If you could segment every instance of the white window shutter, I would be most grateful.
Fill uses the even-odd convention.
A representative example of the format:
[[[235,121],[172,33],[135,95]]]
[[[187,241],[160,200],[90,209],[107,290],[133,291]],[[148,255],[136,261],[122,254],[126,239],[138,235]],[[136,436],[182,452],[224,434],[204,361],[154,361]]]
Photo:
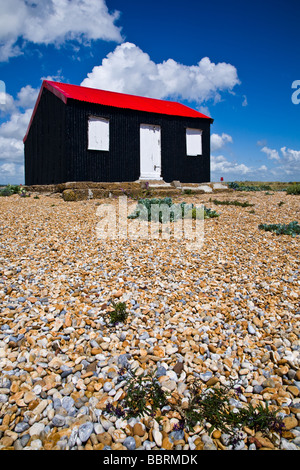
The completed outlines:
[[[109,120],[103,118],[95,117],[89,117],[88,126],[88,150],[96,150],[109,151]]]
[[[197,129],[187,128],[186,131],[186,137],[187,155],[189,156],[193,156],[202,155],[202,130]]]

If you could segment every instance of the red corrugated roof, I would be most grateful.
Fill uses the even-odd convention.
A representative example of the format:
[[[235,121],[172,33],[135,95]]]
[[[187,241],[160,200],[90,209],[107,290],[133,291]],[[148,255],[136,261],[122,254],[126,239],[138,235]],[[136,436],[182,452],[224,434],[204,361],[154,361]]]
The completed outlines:
[[[45,80],[42,85],[28,128],[24,141],[25,142],[35,113],[43,90],[45,88],[54,94],[66,104],[69,99],[120,108],[129,109],[153,113],[196,118],[204,118],[212,120],[211,118],[195,110],[177,102],[144,97],[126,94],[79,86]]]

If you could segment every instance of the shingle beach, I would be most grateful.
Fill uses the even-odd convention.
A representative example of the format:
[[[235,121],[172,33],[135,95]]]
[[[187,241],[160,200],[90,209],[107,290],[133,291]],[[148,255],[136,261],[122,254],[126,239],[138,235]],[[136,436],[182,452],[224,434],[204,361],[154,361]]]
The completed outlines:
[[[240,400],[233,405],[238,408],[246,403],[266,403],[281,413],[284,425],[282,434],[274,432],[267,436],[244,427],[236,448],[245,450],[266,449],[300,450],[300,317],[299,236],[279,235],[258,229],[260,223],[287,223],[300,219],[300,198],[281,192],[270,193],[218,193],[217,199],[238,199],[255,205],[247,207],[213,205],[210,194],[180,196],[175,200],[204,204],[218,212],[220,217],[204,220],[204,242],[200,250],[187,250],[187,241],[172,238],[160,239],[97,239],[98,210],[101,204],[116,204],[117,200],[95,200],[67,202],[58,195],[0,197],[0,449],[70,450],[157,450],[225,450],[230,447],[225,435],[217,430],[209,434],[210,423],[200,423],[191,431],[176,428],[181,416],[170,407],[164,407],[156,416],[131,418],[113,416],[107,412],[107,405],[120,403],[125,395],[125,383],[119,371],[124,366],[142,374],[151,369],[155,370],[161,387],[182,404],[188,400],[191,382],[197,378],[205,388],[235,380],[241,388]],[[128,314],[126,322],[112,325],[108,318],[112,300],[126,302]]]

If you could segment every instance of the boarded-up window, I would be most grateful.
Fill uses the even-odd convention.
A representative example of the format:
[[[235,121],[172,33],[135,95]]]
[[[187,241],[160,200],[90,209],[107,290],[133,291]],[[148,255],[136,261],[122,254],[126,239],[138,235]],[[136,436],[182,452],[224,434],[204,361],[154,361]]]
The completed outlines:
[[[102,118],[98,117],[94,117],[90,116],[88,123],[88,150],[96,150],[109,151],[109,120]]]
[[[193,156],[202,155],[202,130],[197,129],[187,128],[186,131],[186,139],[187,155],[189,156]]]

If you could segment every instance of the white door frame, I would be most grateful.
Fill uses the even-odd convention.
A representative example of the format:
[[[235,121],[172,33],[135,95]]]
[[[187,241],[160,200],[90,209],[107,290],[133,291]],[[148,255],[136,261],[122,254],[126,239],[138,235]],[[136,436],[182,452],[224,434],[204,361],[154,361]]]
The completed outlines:
[[[140,180],[161,180],[161,127],[157,125],[145,124],[141,124],[140,127]]]

